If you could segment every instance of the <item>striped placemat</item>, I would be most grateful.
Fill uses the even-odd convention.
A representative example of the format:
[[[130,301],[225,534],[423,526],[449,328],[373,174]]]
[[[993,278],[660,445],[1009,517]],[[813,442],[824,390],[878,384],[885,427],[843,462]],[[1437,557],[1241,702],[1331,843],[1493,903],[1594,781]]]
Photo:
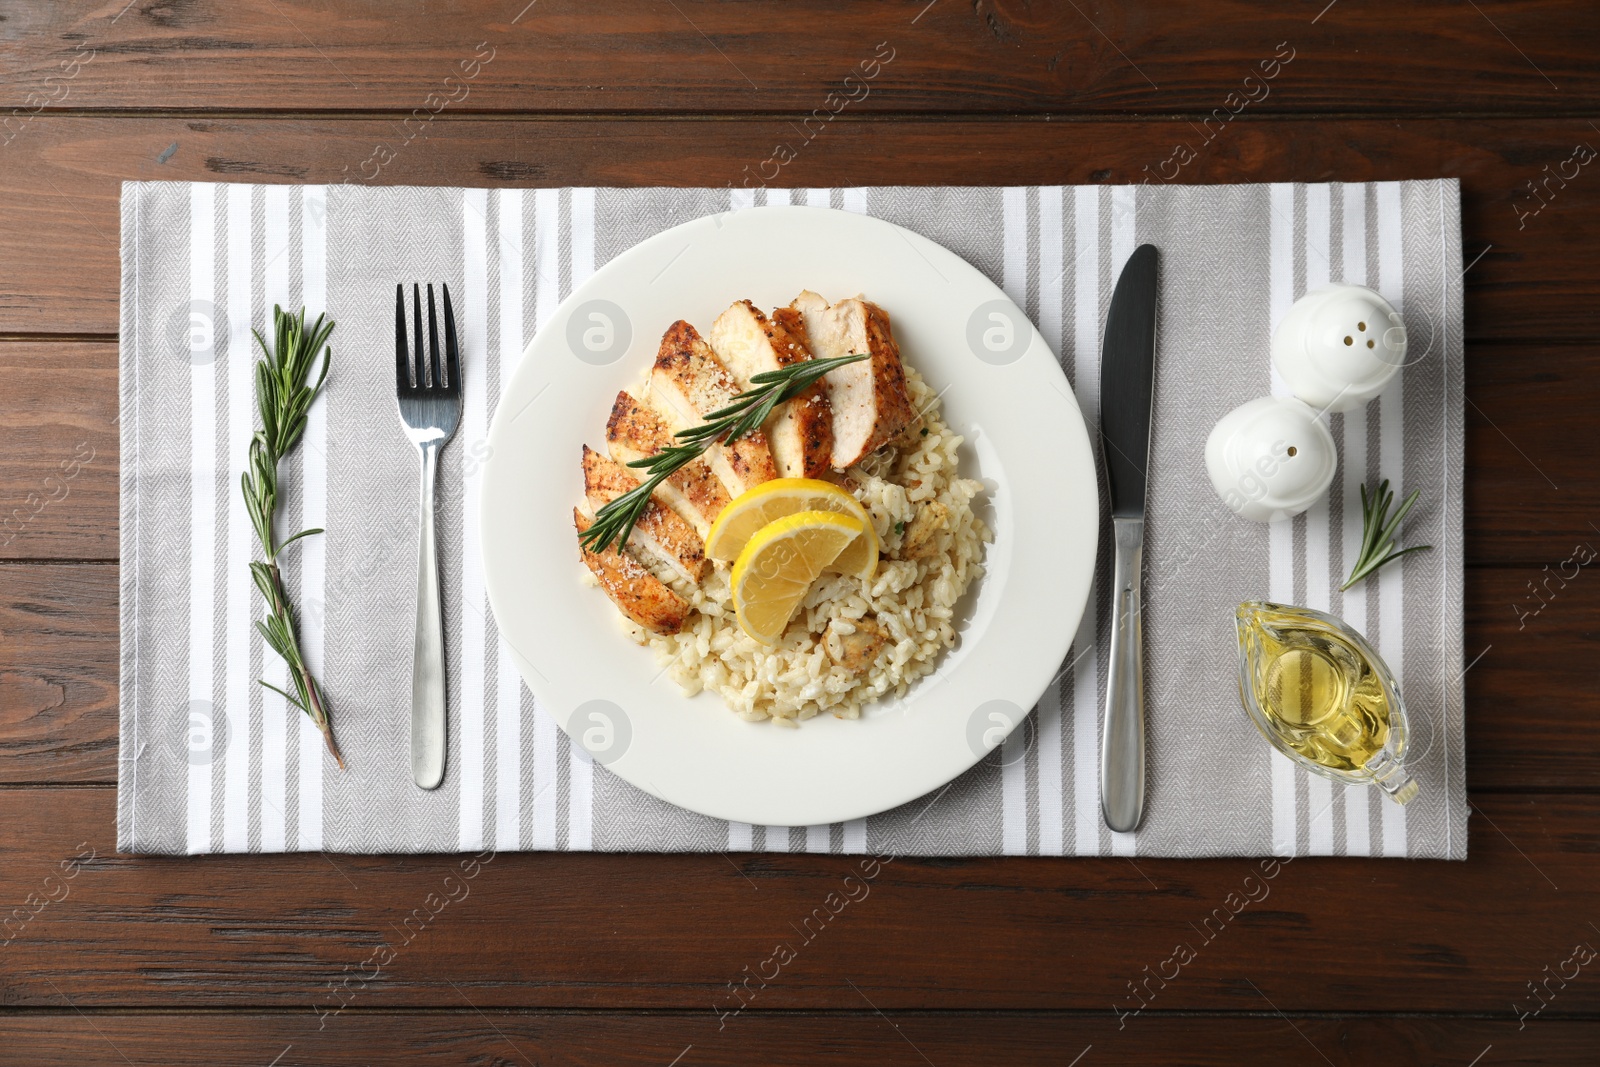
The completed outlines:
[[[125,852],[184,853],[307,850],[419,852],[495,849],[890,851],[900,854],[1347,855],[1464,858],[1466,839],[1461,670],[1462,297],[1458,189],[1454,180],[1338,185],[811,189],[807,190],[389,188],[130,183],[123,189],[121,732],[118,843]],[[703,818],[660,803],[590,762],[520,684],[485,600],[472,524],[488,423],[527,339],[595,268],[647,236],[697,216],[776,203],[806,203],[878,215],[950,247],[1002,285],[1055,348],[1090,420],[1097,410],[1100,327],[1121,262],[1142,241],[1162,249],[1160,369],[1151,470],[1145,617],[1150,742],[1148,818],[1136,834],[1109,834],[1099,820],[1096,774],[1107,626],[1104,605],[1084,618],[1072,656],[1024,728],[947,790],[898,810],[842,826],[756,827]],[[1234,405],[1273,390],[1266,345],[1273,325],[1303,291],[1332,279],[1373,285],[1403,312],[1411,333],[1411,365],[1368,409],[1330,417],[1343,465],[1329,498],[1300,518],[1267,527],[1234,518],[1212,492],[1200,458],[1211,424]],[[1232,612],[1237,601],[1262,597],[1329,609],[1366,632],[1401,679],[1413,721],[1418,800],[1402,810],[1368,789],[1346,789],[1298,769],[1262,742],[1237,705]],[[451,703],[447,781],[431,794],[411,786],[407,759],[415,523],[414,470],[392,406],[392,294],[395,281],[448,281],[462,310],[466,395],[464,427],[446,451],[438,495]],[[253,417],[251,328],[266,328],[274,304],[326,312],[337,322],[330,384],[284,474],[283,528],[326,527],[286,556],[308,660],[327,686],[348,772],[336,769],[306,718],[255,682],[285,674],[251,627],[263,610],[246,568],[255,545],[237,491]],[[1357,484],[1386,478],[1422,493],[1407,538],[1437,546],[1343,595],[1336,591],[1360,534]]]

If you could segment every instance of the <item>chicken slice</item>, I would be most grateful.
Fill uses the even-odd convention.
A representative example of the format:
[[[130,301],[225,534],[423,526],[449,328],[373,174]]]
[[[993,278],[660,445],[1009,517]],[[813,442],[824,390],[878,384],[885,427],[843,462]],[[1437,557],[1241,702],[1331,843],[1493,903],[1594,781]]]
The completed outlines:
[[[752,376],[809,360],[813,357],[804,340],[802,317],[785,309],[770,319],[747,300],[736,302],[716,319],[709,336],[710,347],[733,374],[741,389],[750,389]],[[832,453],[832,417],[824,383],[819,381],[775,410],[764,426],[776,467],[783,477],[819,478],[828,471]]]
[[[837,368],[825,376],[833,420],[832,466],[837,469],[848,468],[898,435],[918,418],[907,392],[903,367],[886,311],[858,296],[831,305],[815,292],[803,291],[790,306],[802,318],[808,345],[816,359],[862,353],[871,358]]]
[[[674,634],[681,630],[691,610],[691,605],[652,573],[639,561],[614,545],[598,553],[579,543],[582,558],[605,592],[625,616],[642,627],[660,634]],[[593,520],[574,507],[575,527],[580,535],[588,530]]]
[[[674,443],[671,431],[656,411],[626,392],[618,392],[606,429],[608,450],[612,459],[624,464],[653,455]],[[679,469],[656,488],[655,495],[690,523],[701,537],[705,536],[716,517],[730,501],[728,493],[703,459],[694,459]]]
[[[698,425],[710,414],[728,405],[740,390],[733,377],[690,323],[679,319],[665,333],[652,371],[649,399],[675,432]],[[730,443],[714,446],[705,453],[708,464],[732,497],[778,476],[765,433],[759,429]]]
[[[709,565],[701,538],[687,521],[653,497],[635,523],[629,538],[629,545],[642,550],[665,562],[686,579],[696,583],[703,579]],[[585,445],[583,449],[583,467],[586,499],[590,509],[596,513],[608,503],[635,488],[640,483],[634,472]]]

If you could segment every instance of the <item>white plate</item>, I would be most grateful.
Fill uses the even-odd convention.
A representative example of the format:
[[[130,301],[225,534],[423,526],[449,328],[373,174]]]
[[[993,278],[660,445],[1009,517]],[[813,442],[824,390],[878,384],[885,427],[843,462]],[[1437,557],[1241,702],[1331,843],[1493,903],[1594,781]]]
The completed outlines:
[[[1059,365],[1034,327],[998,287],[953,253],[891,223],[843,211],[772,206],[699,219],[660,234],[619,255],[579,286],[531,342],[497,408],[482,485],[482,556],[492,609],[528,687],[563,727],[622,779],[664,800],[712,817],[768,825],[822,825],[879,813],[939,788],[978,762],[1036,702],[1063,664],[1087,597],[1097,548],[1098,482],[1084,422]],[[571,514],[581,497],[580,445],[604,446],[604,424],[617,390],[640,381],[670,323],[683,317],[704,331],[730,302],[746,297],[764,309],[785,304],[806,287],[834,300],[861,292],[888,310],[904,359],[942,394],[945,419],[967,438],[962,473],[986,483],[982,513],[995,533],[981,577],[964,601],[958,645],[902,699],[879,700],[853,722],[822,715],[791,729],[741,721],[714,693],[685,698],[648,651],[623,635],[619,614],[600,590],[584,585]]]

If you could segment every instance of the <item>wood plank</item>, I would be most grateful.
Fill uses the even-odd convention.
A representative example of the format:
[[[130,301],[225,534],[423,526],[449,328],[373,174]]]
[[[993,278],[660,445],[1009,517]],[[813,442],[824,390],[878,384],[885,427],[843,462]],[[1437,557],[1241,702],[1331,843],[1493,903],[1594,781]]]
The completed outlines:
[[[265,1063],[278,1054],[284,1067],[343,1067],[351,1063],[603,1065],[607,1067],[662,1067],[674,1061],[682,1067],[770,1065],[863,1064],[954,1067],[1008,1063],[1093,1064],[1282,1067],[1287,1063],[1323,1063],[1367,1067],[1374,1063],[1440,1063],[1465,1065],[1492,1047],[1485,1067],[1591,1065],[1600,1030],[1595,1021],[1539,1017],[1522,1029],[1508,1012],[1493,1018],[1298,1017],[1145,1015],[1120,1029],[1112,1017],[1033,1013],[749,1014],[721,1031],[707,1014],[477,1012],[465,1007],[451,1012],[347,1013],[319,1031],[310,1013],[200,1014],[56,1013],[0,1016],[0,1040],[17,1060],[38,1067],[78,1067],[87,1062],[124,1062],[135,1067],[211,1067],[219,1063]]]
[[[1125,3],[1035,8],[1015,1],[846,5],[819,0],[755,3],[581,3],[576,0],[473,0],[428,8],[425,19],[293,0],[243,6],[218,2],[109,4],[80,0],[23,7],[8,26],[5,108],[179,108],[422,109],[431,92],[470,110],[810,110],[827,106],[830,91],[862,111],[1211,112],[1233,92],[1256,94],[1260,112],[1484,110],[1544,115],[1594,99],[1600,78],[1591,58],[1600,44],[1600,25],[1575,0],[1487,0],[1467,6],[1435,0],[1399,5],[1268,4],[1257,0],[1188,0],[1151,9]],[[1293,57],[1272,81],[1245,83],[1276,55]],[[874,54],[893,58],[887,65],[862,67]]]
[[[0,789],[7,861],[0,865],[0,900],[16,909],[6,954],[6,1001],[15,1007],[117,1007],[182,1003],[187,1009],[285,1007],[338,1024],[338,1011],[455,1005],[463,998],[478,1008],[684,1008],[714,1017],[737,1008],[862,1010],[862,992],[884,1013],[929,1009],[1132,1011],[1140,1006],[1129,983],[1136,983],[1151,1010],[1270,1011],[1303,1012],[1359,1003],[1363,1012],[1453,1012],[1506,1017],[1517,1004],[1537,1008],[1527,984],[1564,970],[1568,984],[1550,986],[1561,1013],[1600,1012],[1600,983],[1572,977],[1574,945],[1600,943],[1587,918],[1600,912],[1593,857],[1600,846],[1600,795],[1479,796],[1470,831],[1473,857],[1464,863],[1380,860],[1261,860],[895,859],[874,869],[859,856],[678,854],[645,856],[543,853],[432,857],[319,855],[146,858],[113,855],[113,791],[104,788]]]
[[[117,764],[118,636],[117,567],[100,565],[0,565],[0,782],[114,782]]]
[[[0,460],[0,559],[66,558],[71,559],[114,558],[118,555],[117,525],[119,444],[117,422],[117,355],[115,345],[90,342],[55,343],[17,342],[0,344],[0,436],[9,444]]]
[[[1468,560],[1475,564],[1560,564],[1577,544],[1600,535],[1590,524],[1600,512],[1600,476],[1587,449],[1574,445],[1587,440],[1589,413],[1600,406],[1600,345],[1476,344],[1467,349],[1467,480],[1465,527]],[[0,342],[0,371],[9,383],[0,393],[0,432],[25,444],[0,459],[0,559],[114,559],[118,552],[117,389],[115,345],[105,342]]]
[[[1533,562],[1555,569],[1582,543],[1600,547],[1600,474],[1594,462],[1596,437],[1592,412],[1600,409],[1600,346],[1574,345],[1469,344],[1466,362],[1466,494],[1464,518],[1467,558],[1474,563]],[[1594,554],[1588,549],[1579,553],[1580,559]]]
[[[1465,251],[1474,260],[1466,277],[1468,337],[1600,339],[1600,200],[1585,191],[1573,145],[1600,139],[1580,120],[1239,120],[1212,132],[1211,142],[1189,121],[877,120],[842,116],[807,140],[789,119],[634,121],[453,118],[448,113],[408,133],[398,121],[38,117],[16,135],[0,175],[0,193],[13,208],[0,223],[0,333],[111,333],[117,329],[119,192],[121,179],[335,182],[377,178],[386,183],[492,185],[777,184],[795,186],[911,183],[1032,184],[1160,181],[1164,166],[1183,182],[1369,180],[1459,175],[1463,183]],[[1555,178],[1538,203],[1525,185],[1564,165],[1581,176],[1563,188]],[[1177,144],[1188,144],[1198,157],[1180,169],[1170,162]],[[778,144],[798,153],[786,166],[774,162]]]
[[[1600,777],[1600,736],[1574,727],[1594,714],[1592,666],[1600,624],[1600,584],[1591,565],[1572,578],[1573,565],[1561,566],[1567,556],[1553,554],[1548,571],[1541,568],[1474,569],[1467,571],[1464,660],[1472,664],[1466,676],[1469,782],[1477,790],[1592,790]],[[0,783],[116,782],[118,645],[116,573],[111,566],[0,565]]]

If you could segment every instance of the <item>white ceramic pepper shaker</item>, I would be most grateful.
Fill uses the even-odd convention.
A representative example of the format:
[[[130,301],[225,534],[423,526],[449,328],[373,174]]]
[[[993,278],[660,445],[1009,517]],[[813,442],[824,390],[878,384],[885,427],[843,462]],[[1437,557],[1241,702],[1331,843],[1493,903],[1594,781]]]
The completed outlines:
[[[1404,364],[1408,338],[1401,317],[1379,293],[1359,285],[1333,284],[1305,294],[1291,308],[1274,333],[1271,344],[1272,362],[1294,397],[1262,397],[1235,408],[1218,422],[1207,439],[1205,454],[1207,472],[1217,493],[1236,514],[1255,521],[1274,522],[1302,513],[1326,493],[1338,466],[1332,436],[1319,417],[1326,412],[1358,409],[1378,395]]]
[[[1366,287],[1335,283],[1308,293],[1295,303],[1274,332],[1271,347],[1272,362],[1294,396],[1321,412],[1343,412],[1360,408],[1378,395],[1404,364],[1408,341],[1401,317],[1381,295]]]

